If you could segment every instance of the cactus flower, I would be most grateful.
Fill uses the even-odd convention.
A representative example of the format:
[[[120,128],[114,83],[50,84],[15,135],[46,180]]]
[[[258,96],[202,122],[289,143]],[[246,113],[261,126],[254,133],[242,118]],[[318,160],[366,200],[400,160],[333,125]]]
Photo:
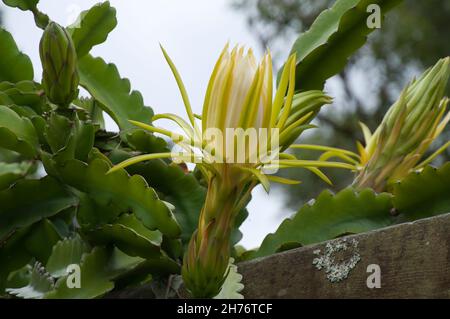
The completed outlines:
[[[249,200],[252,189],[260,182],[268,192],[270,181],[291,184],[298,182],[271,175],[267,172],[273,169],[292,167],[302,167],[310,170],[326,181],[330,182],[320,170],[321,167],[333,167],[351,169],[354,165],[338,162],[300,160],[291,154],[284,153],[303,131],[313,127],[310,123],[322,106],[331,102],[330,98],[320,91],[310,91],[294,95],[296,58],[294,54],[287,60],[278,88],[273,97],[273,86],[272,63],[270,53],[266,53],[259,64],[251,51],[238,46],[229,51],[228,44],[221,54],[213,70],[206,92],[202,115],[198,116],[193,113],[186,91],[179,74],[170,58],[163,49],[164,55],[173,72],[182,96],[188,117],[188,121],[172,114],[158,114],[152,120],[168,119],[178,123],[185,135],[176,134],[161,128],[132,121],[136,126],[168,136],[186,152],[148,154],[135,157],[115,166],[112,171],[143,161],[159,158],[171,158],[177,161],[191,162],[196,163],[208,184],[207,196],[199,217],[198,228],[192,236],[183,264],[182,273],[186,287],[196,297],[212,297],[218,294],[227,274],[230,255],[230,238],[236,216]],[[320,151],[328,148],[317,146]],[[199,117],[202,124],[196,123]],[[338,154],[341,150],[334,149]],[[312,146],[297,146],[307,148]]]

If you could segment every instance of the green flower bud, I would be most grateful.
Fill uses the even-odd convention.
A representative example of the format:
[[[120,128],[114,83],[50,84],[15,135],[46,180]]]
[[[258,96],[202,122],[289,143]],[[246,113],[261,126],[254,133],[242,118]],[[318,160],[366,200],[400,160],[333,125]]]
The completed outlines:
[[[403,178],[412,170],[420,168],[430,160],[426,160],[420,165],[420,161],[432,143],[442,132],[450,119],[450,113],[446,115],[449,100],[444,98],[445,90],[450,74],[450,58],[446,58],[439,61],[436,65],[425,72],[419,79],[414,81],[405,88],[397,102],[390,108],[378,129],[372,135],[367,127],[363,126],[366,139],[366,147],[359,146],[361,158],[360,172],[355,181],[355,186],[360,188],[371,187],[378,191],[385,191],[391,183]],[[442,148],[429,158],[432,159],[446,148]]]
[[[40,56],[43,68],[42,84],[49,101],[62,107],[67,107],[78,95],[79,76],[77,68],[77,54],[71,37],[66,30],[55,22],[51,22],[45,30],[40,43]]]

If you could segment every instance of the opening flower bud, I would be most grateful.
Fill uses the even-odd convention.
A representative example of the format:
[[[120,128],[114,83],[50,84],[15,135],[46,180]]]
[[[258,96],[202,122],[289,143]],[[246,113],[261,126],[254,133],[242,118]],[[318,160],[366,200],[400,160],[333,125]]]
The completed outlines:
[[[403,178],[412,170],[422,168],[448,147],[450,143],[446,144],[426,160],[419,165],[420,161],[435,139],[442,133],[450,119],[450,113],[446,114],[448,101],[444,96],[450,73],[450,56],[437,62],[435,66],[426,71],[419,79],[414,81],[405,88],[397,102],[389,109],[381,124],[372,135],[366,126],[362,125],[366,141],[366,147],[359,146],[361,158],[360,172],[355,181],[355,185],[360,188],[371,187],[378,191],[385,191],[389,184]]]

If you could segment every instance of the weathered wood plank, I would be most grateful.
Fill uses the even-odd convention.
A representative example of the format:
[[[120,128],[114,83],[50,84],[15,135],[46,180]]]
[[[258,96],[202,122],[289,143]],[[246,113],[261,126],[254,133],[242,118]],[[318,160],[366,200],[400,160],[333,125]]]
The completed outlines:
[[[239,271],[244,277],[244,294],[246,298],[450,298],[450,214],[445,215],[396,226],[363,234],[346,237],[346,243],[341,239],[296,249],[271,256],[239,264]],[[332,283],[323,269],[319,271],[313,263],[315,258],[322,256],[319,261],[327,262],[323,256],[328,242],[331,248],[347,243],[347,250],[332,254],[331,257],[335,257],[334,265],[352,258],[356,265],[342,281]],[[381,288],[368,289],[367,280],[372,273],[368,273],[366,268],[372,264],[379,265],[381,273]],[[342,267],[336,274],[341,274],[346,267]],[[357,243],[357,248],[353,248],[353,243]]]

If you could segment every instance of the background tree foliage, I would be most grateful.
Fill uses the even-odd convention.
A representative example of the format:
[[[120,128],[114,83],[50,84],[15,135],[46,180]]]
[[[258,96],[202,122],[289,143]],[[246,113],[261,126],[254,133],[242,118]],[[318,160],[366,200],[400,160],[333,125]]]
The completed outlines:
[[[327,91],[336,98],[334,105],[324,110],[318,117],[320,128],[307,137],[302,139],[302,143],[317,143],[355,150],[355,140],[362,140],[362,135],[357,121],[365,122],[372,130],[377,127],[386,111],[398,96],[402,87],[413,77],[432,65],[441,57],[450,55],[450,41],[447,40],[450,33],[450,2],[439,0],[406,0],[396,9],[389,13],[380,30],[371,35],[367,44],[356,54],[351,59],[346,69],[334,78],[333,84],[326,87]],[[275,57],[280,61],[285,58],[286,47],[291,45],[298,34],[308,29],[320,12],[333,4],[335,0],[231,0],[233,7],[246,15],[249,28],[258,38],[262,48],[270,47]],[[302,185],[283,187],[283,193],[287,194],[287,204],[295,210],[306,201],[317,196],[324,186],[322,182],[310,173],[302,170],[293,170],[282,173],[287,177],[303,180]],[[350,184],[353,176],[346,171],[332,170],[326,172],[335,184],[331,189],[338,190]],[[443,145],[442,140],[449,140],[450,130],[446,131],[436,145]],[[305,158],[314,158],[316,154],[302,151],[299,156]],[[450,158],[450,149],[443,155],[446,159]]]

